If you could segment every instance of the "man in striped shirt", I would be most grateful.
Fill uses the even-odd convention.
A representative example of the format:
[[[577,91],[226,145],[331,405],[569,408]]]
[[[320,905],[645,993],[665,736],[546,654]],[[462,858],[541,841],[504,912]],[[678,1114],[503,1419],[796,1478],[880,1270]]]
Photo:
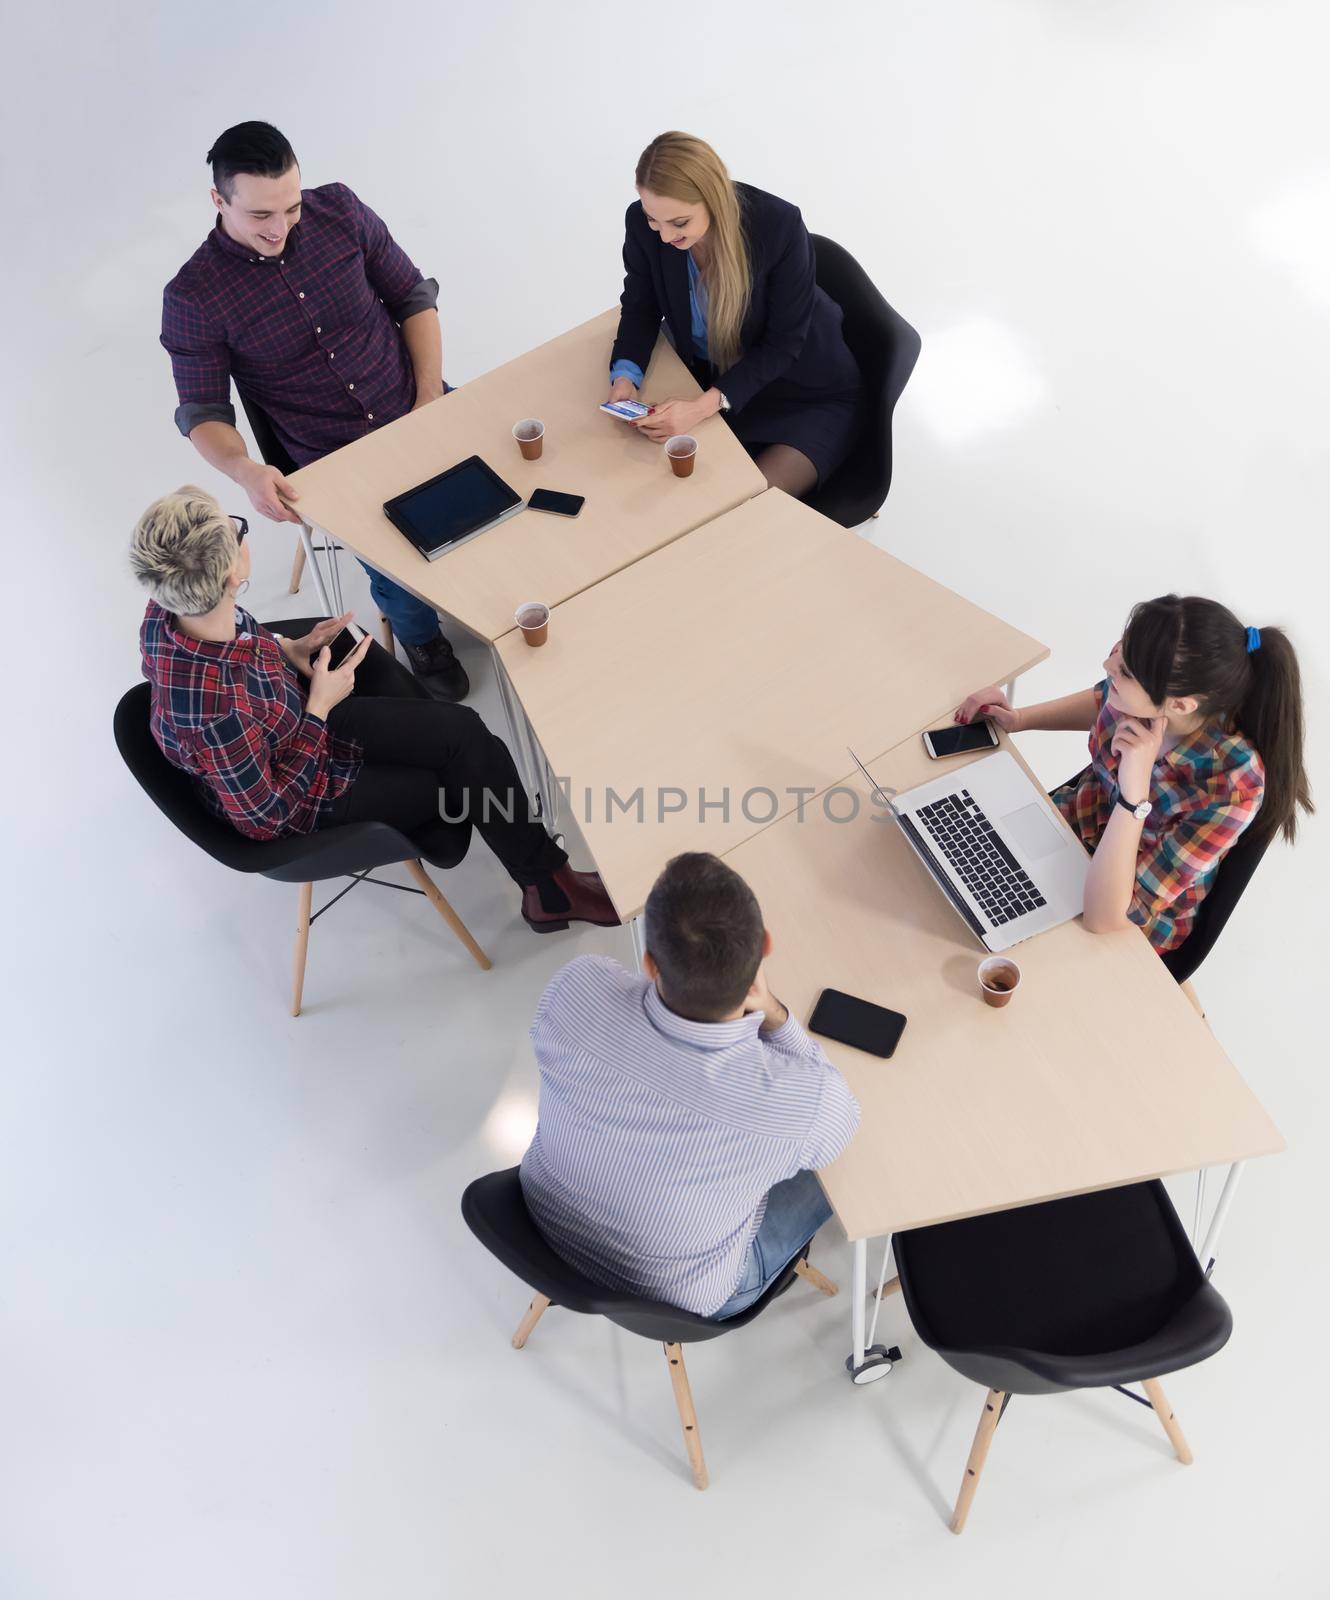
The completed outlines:
[[[557,973],[542,997],[531,1032],[540,1071],[539,1126],[520,1169],[527,1207],[553,1249],[597,1282],[721,1320],[751,1306],[832,1214],[812,1170],[834,1161],[858,1129],[859,1108],[840,1073],[768,989],[762,963],[772,947],[756,898],[743,880],[716,857],[694,852],[671,860],[647,899],[645,976],[634,975],[607,957],[581,956]]]

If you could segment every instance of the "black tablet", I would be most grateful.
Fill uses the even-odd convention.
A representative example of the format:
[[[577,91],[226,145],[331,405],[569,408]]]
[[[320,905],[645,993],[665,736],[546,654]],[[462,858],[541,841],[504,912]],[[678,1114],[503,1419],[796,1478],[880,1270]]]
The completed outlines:
[[[435,559],[451,548],[522,509],[523,499],[478,456],[469,457],[432,479],[384,503],[384,513],[426,559]]]

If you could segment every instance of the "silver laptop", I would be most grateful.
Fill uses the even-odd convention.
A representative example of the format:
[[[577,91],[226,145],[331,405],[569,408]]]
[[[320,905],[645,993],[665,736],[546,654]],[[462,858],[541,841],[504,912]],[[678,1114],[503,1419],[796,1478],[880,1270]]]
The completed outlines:
[[[984,757],[897,796],[878,787],[853,750],[849,752],[881,802],[889,807],[910,844],[968,927],[990,951],[998,952],[1081,914],[1089,857],[1050,802],[1006,750]]]

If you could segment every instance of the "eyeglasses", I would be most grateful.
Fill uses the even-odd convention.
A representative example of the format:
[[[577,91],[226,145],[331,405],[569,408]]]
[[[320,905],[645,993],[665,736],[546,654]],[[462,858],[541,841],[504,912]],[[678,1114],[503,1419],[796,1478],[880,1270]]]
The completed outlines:
[[[231,514],[231,520],[237,524],[237,544],[242,543],[248,532],[248,522],[246,518],[242,516]]]

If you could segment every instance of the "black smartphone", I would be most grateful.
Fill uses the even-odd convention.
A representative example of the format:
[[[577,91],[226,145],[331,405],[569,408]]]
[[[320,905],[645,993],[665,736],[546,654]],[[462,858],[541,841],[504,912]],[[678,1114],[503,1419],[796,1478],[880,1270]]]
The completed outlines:
[[[891,1058],[906,1026],[906,1016],[833,989],[822,991],[808,1024],[810,1030],[880,1057]]]
[[[585,497],[571,494],[536,488],[530,495],[527,503],[529,509],[546,512],[567,517],[577,517],[585,502]]]
[[[984,718],[968,724],[953,725],[925,732],[922,737],[928,755],[934,759],[998,747],[999,740],[992,723]]]

